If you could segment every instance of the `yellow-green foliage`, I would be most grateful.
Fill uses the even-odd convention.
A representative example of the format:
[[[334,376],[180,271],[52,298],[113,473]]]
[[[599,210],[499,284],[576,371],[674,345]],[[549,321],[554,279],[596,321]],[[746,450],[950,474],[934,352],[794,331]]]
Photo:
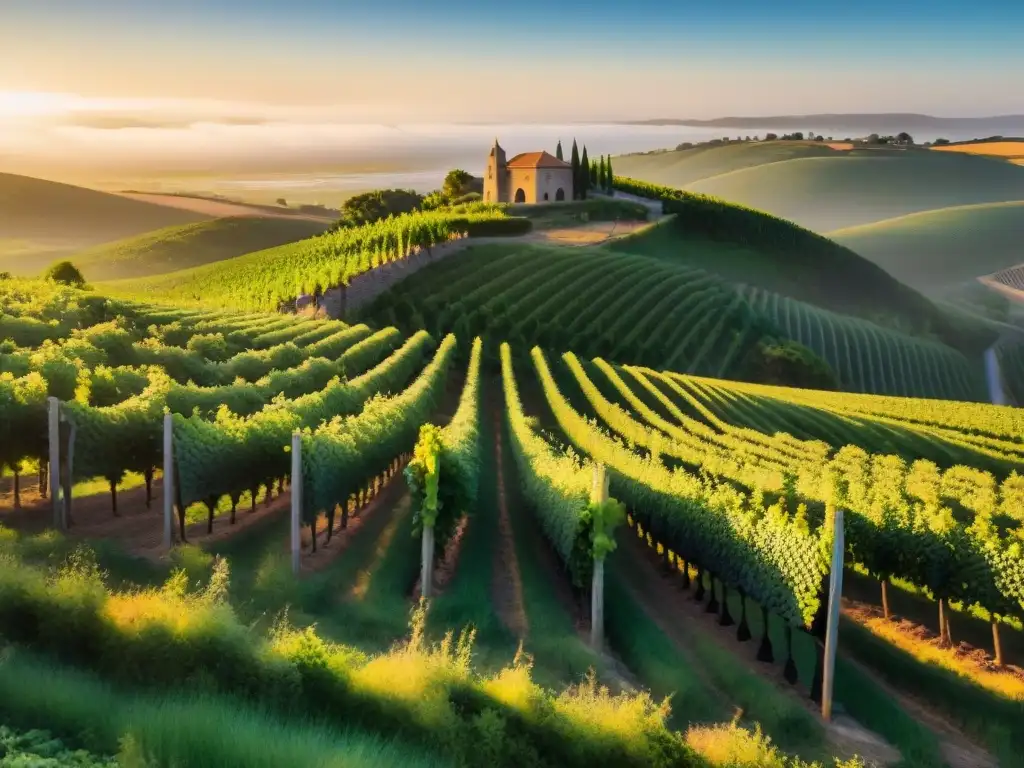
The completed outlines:
[[[59,567],[48,572],[22,563],[11,540],[0,548],[0,636],[97,671],[120,682],[165,689],[183,686],[236,694],[281,711],[314,714],[374,732],[397,733],[445,751],[462,764],[478,765],[482,755],[488,764],[513,766],[632,765],[700,765],[698,757],[665,724],[667,703],[657,704],[646,694],[612,695],[591,680],[554,696],[531,681],[528,662],[521,656],[496,676],[480,676],[470,668],[473,633],[449,634],[436,646],[424,640],[424,608],[414,612],[411,639],[385,654],[369,658],[357,650],[325,642],[312,628],[293,628],[283,616],[267,637],[240,623],[228,599],[228,566],[218,559],[205,583],[194,583],[179,569],[161,587],[120,591],[110,590],[90,551],[78,549]]]

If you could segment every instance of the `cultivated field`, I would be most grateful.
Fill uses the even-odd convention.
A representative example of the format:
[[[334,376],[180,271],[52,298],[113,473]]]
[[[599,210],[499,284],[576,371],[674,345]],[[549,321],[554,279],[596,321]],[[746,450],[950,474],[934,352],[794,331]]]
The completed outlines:
[[[410,214],[235,256],[271,236],[302,237],[297,219],[220,219],[94,250],[80,267],[152,269],[152,274],[81,291],[52,282],[0,279],[0,730],[0,749],[31,761],[42,748],[67,765],[323,766],[683,766],[690,768],[1023,767],[1024,743],[1024,422],[1018,408],[989,405],[981,352],[992,344],[1013,398],[1024,360],[1010,321],[939,307],[848,248],[785,221],[714,199],[618,178],[616,189],[649,198],[645,204],[605,198],[527,209],[476,205]],[[379,276],[390,287],[344,321],[286,313],[297,298]],[[843,575],[832,718],[821,716],[830,579]],[[451,253],[403,275],[406,258],[442,248]],[[835,571],[832,550],[840,510],[845,542]],[[156,275],[176,259],[218,261]],[[61,417],[50,443],[52,397]],[[31,732],[44,725],[61,743]],[[64,743],[89,750],[71,758]]]

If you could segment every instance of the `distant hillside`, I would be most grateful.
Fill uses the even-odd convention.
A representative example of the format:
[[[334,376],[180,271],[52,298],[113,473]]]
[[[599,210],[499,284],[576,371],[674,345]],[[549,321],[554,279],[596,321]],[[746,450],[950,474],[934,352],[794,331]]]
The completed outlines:
[[[762,141],[758,142],[732,142],[724,144],[703,144],[684,149],[624,155],[614,159],[614,171],[619,175],[671,186],[680,187],[696,181],[729,172],[770,163],[800,158],[834,157],[847,150],[837,150],[824,143],[805,141]]]
[[[982,157],[953,153],[895,149],[838,154],[834,157],[803,158],[765,164],[705,179],[689,184],[663,179],[661,183],[703,193],[772,213],[818,232],[826,232],[932,209],[974,204],[1024,200],[1024,168]]]
[[[935,295],[947,292],[965,281],[1014,266],[1024,260],[1024,201],[952,207],[912,214],[865,225],[829,232],[830,238],[876,263],[899,280],[927,294]]]
[[[201,214],[128,199],[115,195],[70,185],[17,175],[0,173],[0,242],[19,241],[22,245],[16,257],[11,255],[13,248],[0,248],[0,270],[15,270],[30,274],[38,271],[55,255],[165,227],[206,220],[210,217]]]
[[[1000,138],[965,142],[961,142],[932,146],[932,151],[955,152],[980,155],[1002,159],[1015,164],[1024,164],[1024,138]]]
[[[1012,115],[962,118],[942,117],[911,113],[851,113],[847,114],[826,114],[725,117],[704,120],[663,118],[629,122],[626,124],[658,125],[675,125],[693,127],[712,127],[745,129],[764,128],[792,129],[796,130],[838,128],[860,129],[863,133],[898,131],[940,131],[944,130],[973,131],[978,135],[1012,134],[1018,131],[1024,132],[1024,115]]]
[[[648,255],[711,272],[734,284],[748,284],[839,313],[850,314],[894,330],[934,338],[972,352],[985,342],[986,332],[953,326],[942,312],[926,298],[860,255],[826,238],[781,219],[697,195],[686,195],[679,213],[655,226],[617,240],[606,246],[611,250]]]
[[[73,260],[89,282],[151,276],[202,265],[301,240],[324,232],[328,224],[299,218],[276,217],[234,216],[161,229],[131,238],[101,245],[74,255]]]

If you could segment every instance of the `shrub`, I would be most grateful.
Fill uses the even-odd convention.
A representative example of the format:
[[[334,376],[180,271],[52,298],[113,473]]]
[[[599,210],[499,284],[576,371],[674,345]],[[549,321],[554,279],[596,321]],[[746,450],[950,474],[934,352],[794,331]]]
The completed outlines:
[[[812,389],[837,391],[840,387],[835,373],[825,360],[816,355],[812,350],[794,341],[788,340],[778,340],[767,338],[751,348],[741,370],[743,377],[755,382]]]
[[[85,285],[85,280],[80,271],[70,261],[64,260],[55,263],[48,268],[44,274],[44,278],[51,281],[70,286],[80,288]]]

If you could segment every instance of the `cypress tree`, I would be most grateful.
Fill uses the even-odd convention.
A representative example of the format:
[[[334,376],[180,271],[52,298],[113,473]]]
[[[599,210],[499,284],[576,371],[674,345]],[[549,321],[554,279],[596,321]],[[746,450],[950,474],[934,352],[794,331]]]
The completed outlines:
[[[559,140],[556,147],[556,158],[560,160],[564,160],[562,146],[560,140]]]
[[[580,163],[581,183],[580,190],[581,192],[580,199],[586,199],[590,184],[590,166],[587,154],[587,148],[584,146]]]
[[[605,190],[607,189],[606,169],[605,162],[605,156],[603,155],[599,159],[598,176],[598,180],[597,185],[600,189]]]
[[[574,139],[571,151],[571,162],[573,185],[573,199],[580,199],[581,178],[580,158],[577,146],[576,140]]]
[[[614,178],[612,167],[611,156],[608,156],[606,163],[606,189],[611,193],[613,188],[613,184]]]
[[[599,188],[599,170],[597,161],[591,161],[590,164],[590,175],[589,173],[590,188]]]

